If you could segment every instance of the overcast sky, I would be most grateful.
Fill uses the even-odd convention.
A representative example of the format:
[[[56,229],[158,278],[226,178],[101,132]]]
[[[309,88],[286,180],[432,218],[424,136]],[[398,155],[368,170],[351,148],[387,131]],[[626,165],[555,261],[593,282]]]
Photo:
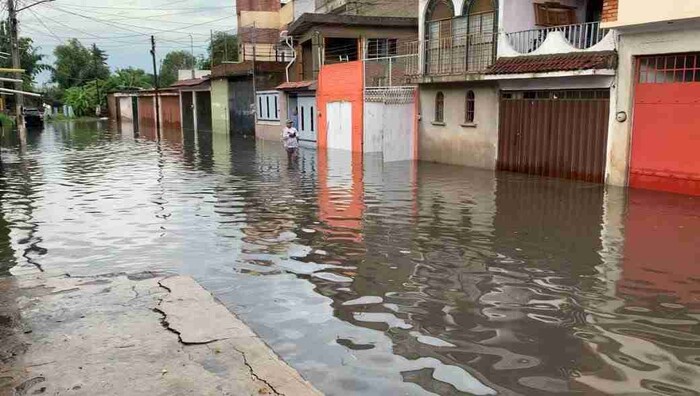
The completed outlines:
[[[42,53],[47,55],[46,63],[53,63],[52,49],[71,38],[78,38],[86,47],[95,43],[109,54],[108,63],[112,69],[130,67],[139,67],[149,72],[153,69],[149,52],[151,33],[156,36],[159,61],[168,52],[174,50],[191,50],[190,33],[194,41],[195,56],[206,53],[211,30],[234,30],[236,25],[235,0],[56,0],[52,2],[38,5],[19,13],[20,35],[33,38]],[[37,0],[18,0],[18,9]],[[39,85],[51,78],[47,73],[38,77]]]

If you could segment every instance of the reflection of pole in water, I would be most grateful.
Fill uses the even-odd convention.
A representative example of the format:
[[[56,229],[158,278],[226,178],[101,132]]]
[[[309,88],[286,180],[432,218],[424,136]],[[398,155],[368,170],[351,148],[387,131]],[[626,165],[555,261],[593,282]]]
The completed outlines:
[[[1,160],[0,162],[0,276],[9,275],[9,271],[16,263],[14,257],[15,252],[12,247],[10,232],[11,232],[9,224],[5,216],[5,210],[3,203],[5,203],[6,184],[5,174]]]
[[[154,200],[159,209],[158,214],[157,212],[156,217],[165,221],[172,215],[166,212],[166,208],[165,205],[167,202],[165,198],[165,187],[163,186],[164,176],[165,159],[163,153],[161,140],[157,140],[158,166],[158,174],[157,181],[159,189],[158,197]],[[161,237],[165,236],[166,228],[161,224],[160,229],[162,230]]]

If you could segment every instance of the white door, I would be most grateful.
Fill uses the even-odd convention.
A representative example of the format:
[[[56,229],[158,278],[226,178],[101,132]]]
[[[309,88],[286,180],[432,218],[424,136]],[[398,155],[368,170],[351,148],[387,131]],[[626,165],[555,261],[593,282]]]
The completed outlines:
[[[302,141],[315,143],[317,141],[316,124],[316,102],[315,97],[298,97],[298,128],[300,136],[300,140]]]
[[[327,116],[327,122],[328,148],[335,149],[352,150],[352,103],[348,102],[332,102],[327,104],[326,112]]]

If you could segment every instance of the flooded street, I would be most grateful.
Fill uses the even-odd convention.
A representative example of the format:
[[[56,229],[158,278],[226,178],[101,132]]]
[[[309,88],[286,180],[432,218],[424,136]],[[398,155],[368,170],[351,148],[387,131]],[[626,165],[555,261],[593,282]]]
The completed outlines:
[[[192,276],[256,331],[282,358],[328,395],[470,394],[479,395],[606,394],[700,395],[700,198],[511,174],[424,163],[383,163],[381,158],[302,149],[298,162],[290,166],[280,143],[233,139],[221,133],[166,131],[159,143],[150,132],[135,139],[132,128],[92,123],[61,123],[30,133],[26,149],[7,139],[3,144],[0,178],[0,275],[38,271],[75,276],[144,271],[163,271]]]

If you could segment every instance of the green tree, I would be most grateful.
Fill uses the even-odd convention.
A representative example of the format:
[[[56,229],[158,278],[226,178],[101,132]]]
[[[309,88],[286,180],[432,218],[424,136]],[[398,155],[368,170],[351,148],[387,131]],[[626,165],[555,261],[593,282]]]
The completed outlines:
[[[212,56],[213,58],[213,66],[222,64],[224,61],[235,62],[239,60],[239,41],[237,36],[235,35],[224,32],[216,32],[213,37],[213,41],[209,44],[207,57],[200,60],[200,64],[203,69],[210,69],[212,66]]]
[[[55,47],[54,54],[56,58],[52,75],[52,81],[57,83],[61,89],[65,89],[81,86],[88,82],[100,79],[105,79],[109,77],[110,72],[106,62],[107,58],[106,53],[93,44],[92,48],[86,48],[78,39],[71,39],[66,44]]]
[[[25,72],[23,76],[24,82],[24,89],[28,90],[32,90],[36,75],[43,71],[52,69],[49,65],[41,63],[45,56],[39,52],[39,48],[33,46],[33,39],[26,37],[19,37],[20,59],[21,65]],[[0,23],[0,51],[10,53],[11,49],[9,38],[9,26],[5,20]],[[7,68],[12,68],[12,61],[10,57],[0,59],[0,67]]]
[[[92,74],[92,79],[99,79],[106,80],[110,75],[110,71],[109,67],[107,63],[108,57],[105,51],[99,49],[93,42],[91,49],[90,48],[93,69]]]
[[[96,84],[92,83],[77,87],[76,86],[66,89],[63,96],[64,103],[72,107],[76,116],[95,116],[95,109],[97,105],[101,101],[98,96]]]
[[[178,70],[191,69],[196,65],[196,59],[189,52],[183,51],[172,51],[167,54],[163,60],[160,68],[159,77],[159,83],[161,87],[167,87],[174,83],[178,80]]]
[[[105,91],[125,90],[136,89],[147,89],[152,88],[152,75],[145,72],[144,70],[136,68],[127,68],[125,69],[117,69],[107,80],[104,86]]]

